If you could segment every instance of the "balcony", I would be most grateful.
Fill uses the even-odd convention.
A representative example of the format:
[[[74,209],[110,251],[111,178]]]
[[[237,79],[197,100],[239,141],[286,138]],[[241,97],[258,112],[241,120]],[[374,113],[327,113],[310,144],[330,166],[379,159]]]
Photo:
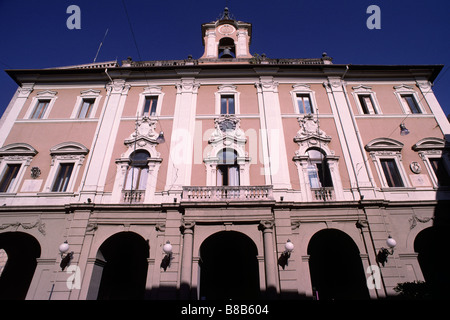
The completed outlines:
[[[145,191],[146,190],[123,190],[122,193],[122,203],[141,203],[144,201]]]
[[[248,201],[252,200],[256,201],[269,200],[273,200],[272,186],[188,186],[183,188],[182,201],[187,201]]]
[[[323,187],[321,188],[311,188],[312,193],[313,197],[313,201],[330,201],[335,200],[334,190],[333,187]]]

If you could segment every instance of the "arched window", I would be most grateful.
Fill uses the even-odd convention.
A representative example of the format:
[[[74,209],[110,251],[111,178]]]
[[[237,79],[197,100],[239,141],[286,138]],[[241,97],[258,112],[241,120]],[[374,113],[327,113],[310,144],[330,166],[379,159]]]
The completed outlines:
[[[237,152],[232,149],[224,149],[219,151],[218,155],[219,161],[217,167],[217,186],[239,186],[240,184],[239,179],[240,181],[239,172],[239,166],[237,163]]]
[[[127,172],[126,177],[126,181],[124,189],[127,190],[145,190],[147,181],[149,168],[148,165],[148,159],[150,158],[150,154],[144,150],[137,150],[130,155],[130,165]]]
[[[332,179],[327,161],[325,155],[321,151],[313,149],[309,149],[306,153],[308,157],[308,166],[307,168],[310,185],[312,189],[316,188],[329,187],[333,187]]]

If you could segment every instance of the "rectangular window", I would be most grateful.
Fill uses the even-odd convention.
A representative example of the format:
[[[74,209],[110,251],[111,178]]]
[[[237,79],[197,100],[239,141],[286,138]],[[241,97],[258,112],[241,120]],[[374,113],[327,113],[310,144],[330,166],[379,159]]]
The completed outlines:
[[[30,119],[42,119],[48,106],[50,102],[50,100],[38,100],[38,102],[33,111],[31,115]]]
[[[96,99],[83,99],[83,101],[78,114],[77,118],[82,119],[88,118],[93,107],[95,100]]]
[[[312,114],[313,112],[310,95],[308,94],[298,94],[297,97],[298,110],[300,114]]]
[[[308,165],[307,170],[311,188],[333,187],[331,175],[327,162],[313,162]]]
[[[148,175],[148,167],[130,167],[127,173],[126,181],[124,190],[145,190],[146,188],[147,181]]]
[[[372,99],[370,95],[358,95],[359,99],[363,113],[366,114],[376,114],[376,113]]]
[[[146,117],[152,116],[156,116],[156,112],[157,106],[158,97],[156,96],[146,96],[145,99],[144,109],[143,112],[143,116],[148,116]]]
[[[235,106],[234,95],[222,95],[221,98],[221,114],[235,114]]]
[[[7,164],[2,179],[1,177],[0,186],[0,192],[9,192],[11,191],[11,187],[13,186],[16,179],[21,166],[20,164]]]
[[[387,183],[389,187],[403,187],[404,185],[402,181],[401,176],[396,163],[394,159],[381,159],[380,161]]]
[[[418,114],[422,113],[418,105],[416,100],[412,94],[407,94],[409,95],[403,95],[401,96],[404,103],[408,106],[410,111],[414,114]]]
[[[217,186],[240,186],[239,166],[237,165],[219,165],[217,168]]]
[[[441,158],[430,158],[429,160],[432,168],[438,181],[439,186],[450,186],[450,178],[447,171],[444,166],[443,159]]]
[[[67,189],[73,169],[74,165],[73,163],[62,163],[59,168],[57,176],[53,185],[52,190],[54,192],[65,192]]]

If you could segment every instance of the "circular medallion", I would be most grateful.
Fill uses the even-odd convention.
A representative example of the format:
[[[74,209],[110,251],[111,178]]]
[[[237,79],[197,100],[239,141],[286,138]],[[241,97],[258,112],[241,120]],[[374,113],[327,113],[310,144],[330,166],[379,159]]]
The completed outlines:
[[[413,173],[418,174],[421,172],[421,167],[419,163],[414,161],[410,164],[410,168]]]
[[[225,25],[220,26],[218,30],[221,34],[228,35],[229,35],[235,32],[236,29],[231,25],[227,24],[223,24]]]

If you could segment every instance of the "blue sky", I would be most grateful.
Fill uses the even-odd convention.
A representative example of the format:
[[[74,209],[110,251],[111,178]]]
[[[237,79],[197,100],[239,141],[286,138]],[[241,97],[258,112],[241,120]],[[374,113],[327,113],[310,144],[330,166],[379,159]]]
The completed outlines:
[[[203,53],[200,24],[216,20],[227,4],[236,19],[252,23],[253,35],[250,53],[264,53],[270,58],[319,58],[325,50],[336,64],[443,64],[444,68],[436,80],[433,89],[446,115],[450,113],[450,45],[450,0],[408,1],[404,0],[386,1],[345,0],[335,1],[316,0],[312,1],[295,0],[259,1],[236,0],[208,1],[204,0],[180,1],[124,0],[132,26],[139,52],[136,48],[122,0],[72,0],[12,1],[0,0],[0,69],[35,69],[88,63],[92,63],[107,29],[108,33],[96,61],[125,60],[129,55],[135,60],[156,60],[185,59],[189,54],[198,59]],[[0,71],[0,115],[4,111],[17,88],[16,84],[4,71]],[[381,11],[381,29],[369,30],[365,24],[370,15],[365,12],[370,5],[378,5]],[[71,4],[81,8],[81,30],[69,30],[65,23],[70,16],[66,11]]]

